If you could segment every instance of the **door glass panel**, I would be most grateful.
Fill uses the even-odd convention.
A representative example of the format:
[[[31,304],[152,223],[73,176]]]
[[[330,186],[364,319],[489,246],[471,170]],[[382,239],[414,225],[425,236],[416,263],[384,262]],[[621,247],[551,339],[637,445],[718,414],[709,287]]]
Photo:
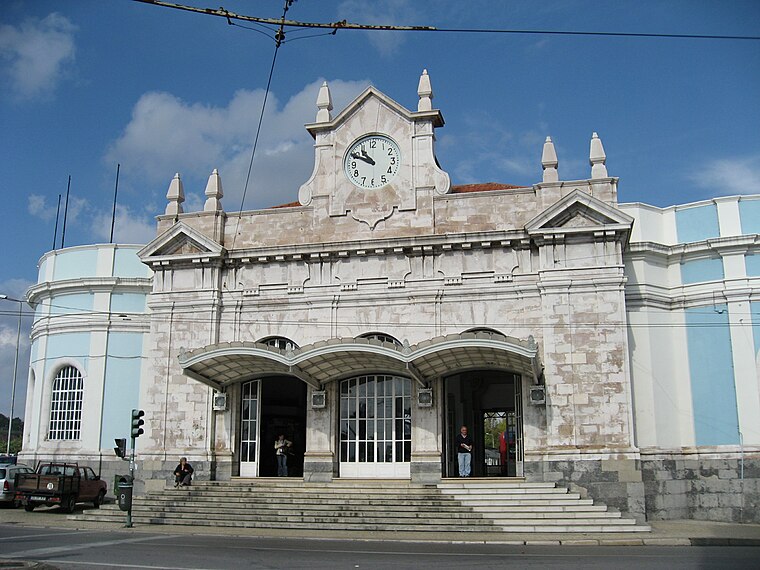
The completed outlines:
[[[508,418],[509,414],[505,411],[492,411],[483,413],[483,439],[485,470],[485,476],[504,476],[508,475],[508,467],[509,463],[508,444],[509,439],[508,428]]]
[[[259,389],[259,381],[253,381],[243,384],[241,391],[241,434],[240,457],[241,468],[240,473],[243,476],[256,476],[257,446],[258,433]]]
[[[340,404],[341,430],[340,438],[341,462],[375,463],[409,462],[411,453],[411,380],[398,377],[378,375],[370,375],[342,381],[340,389],[341,399]]]

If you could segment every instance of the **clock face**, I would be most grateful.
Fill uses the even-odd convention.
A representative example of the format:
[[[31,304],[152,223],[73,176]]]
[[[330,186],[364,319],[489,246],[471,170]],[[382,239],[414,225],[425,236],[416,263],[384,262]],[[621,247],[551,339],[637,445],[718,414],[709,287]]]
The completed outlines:
[[[397,175],[400,164],[400,151],[396,142],[384,135],[369,135],[359,139],[349,147],[344,159],[344,171],[349,180],[359,188],[370,189],[380,188],[391,182]]]

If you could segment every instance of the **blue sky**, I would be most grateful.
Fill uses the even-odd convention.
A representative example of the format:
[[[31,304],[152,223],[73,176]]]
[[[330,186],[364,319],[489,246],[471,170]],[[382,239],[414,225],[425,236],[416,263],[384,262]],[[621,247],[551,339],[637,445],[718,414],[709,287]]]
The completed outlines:
[[[306,38],[316,32],[289,32],[280,49],[245,208],[265,207],[296,200],[298,187],[312,172],[312,146],[303,124],[315,120],[317,90],[323,79],[330,83],[336,112],[370,83],[409,109],[416,109],[418,75],[429,69],[436,107],[442,111],[447,125],[438,131],[437,158],[456,184],[491,181],[527,185],[541,181],[541,147],[547,134],[556,142],[561,179],[588,178],[589,139],[596,130],[604,141],[610,175],[620,177],[620,202],[638,201],[663,206],[723,195],[760,193],[760,42],[493,34],[381,33],[341,30],[335,35]],[[206,179],[215,167],[221,172],[227,210],[237,210],[274,47],[273,41],[260,32],[226,24],[226,20],[121,0],[4,0],[0,9],[0,153],[3,211],[0,292],[19,299],[36,279],[36,261],[52,247],[58,194],[65,194],[68,175],[73,176],[66,233],[66,246],[108,241],[116,165],[121,164],[115,242],[145,243],[154,237],[154,216],[164,211],[166,190],[175,172],[182,174],[189,211],[201,208]],[[550,1],[372,0],[297,0],[287,15],[294,20],[427,25],[445,28],[507,28],[760,36],[760,1]],[[16,335],[15,304],[0,300],[0,411],[7,415]],[[283,0],[227,1],[223,5],[232,12],[279,18]],[[22,415],[27,371],[29,318],[24,319],[15,416]],[[185,0],[194,6],[215,7],[220,3]]]

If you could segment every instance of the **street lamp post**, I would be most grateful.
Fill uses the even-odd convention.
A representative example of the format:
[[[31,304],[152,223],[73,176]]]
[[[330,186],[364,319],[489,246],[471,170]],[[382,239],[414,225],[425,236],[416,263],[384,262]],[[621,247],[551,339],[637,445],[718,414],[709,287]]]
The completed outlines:
[[[18,361],[20,338],[22,315],[22,311],[23,301],[11,298],[4,294],[0,294],[0,299],[18,302],[18,313],[17,336],[15,349],[14,368],[12,384],[11,405],[8,428],[6,451],[6,455],[10,455],[10,449],[12,430],[12,425],[15,403],[15,397],[17,377]]]

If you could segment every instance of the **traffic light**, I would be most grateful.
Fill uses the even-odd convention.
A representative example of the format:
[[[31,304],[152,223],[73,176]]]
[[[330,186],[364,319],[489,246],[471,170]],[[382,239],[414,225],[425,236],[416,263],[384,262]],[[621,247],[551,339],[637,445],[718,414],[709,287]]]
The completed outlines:
[[[141,426],[145,423],[142,418],[146,413],[142,410],[133,409],[131,413],[131,438],[137,438],[145,432]]]
[[[122,459],[126,458],[126,438],[117,438],[114,439],[116,446],[114,449],[115,454]]]

